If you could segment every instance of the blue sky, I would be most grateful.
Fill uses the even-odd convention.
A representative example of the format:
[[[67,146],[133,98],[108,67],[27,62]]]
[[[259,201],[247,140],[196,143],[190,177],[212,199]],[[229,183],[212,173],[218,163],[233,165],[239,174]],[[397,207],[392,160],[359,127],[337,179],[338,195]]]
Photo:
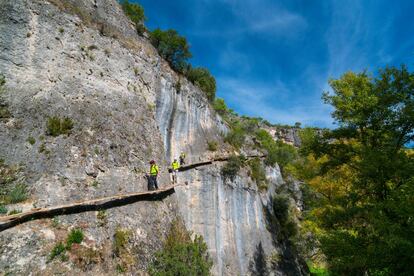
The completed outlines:
[[[331,109],[321,101],[321,93],[329,89],[327,82],[329,78],[336,78],[347,71],[375,70],[386,65],[398,65],[405,64],[412,70],[414,63],[414,1],[410,0],[279,0],[197,0],[190,1],[180,0],[171,1],[165,0],[133,0],[143,5],[148,20],[145,24],[151,29],[158,27],[162,29],[173,28],[186,37],[190,44],[193,57],[190,61],[193,65],[207,67],[217,79],[217,95],[225,99],[229,107],[242,115],[263,117],[273,123],[293,124],[298,121],[307,126],[332,127]]]

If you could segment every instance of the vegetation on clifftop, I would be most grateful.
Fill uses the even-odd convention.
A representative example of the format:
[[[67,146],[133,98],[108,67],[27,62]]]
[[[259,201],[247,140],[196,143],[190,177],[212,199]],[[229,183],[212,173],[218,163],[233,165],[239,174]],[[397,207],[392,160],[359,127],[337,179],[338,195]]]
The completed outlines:
[[[207,98],[210,102],[214,102],[216,91],[216,82],[214,76],[210,73],[208,69],[200,67],[194,68],[191,65],[188,61],[192,56],[189,43],[188,43],[186,38],[180,35],[177,31],[172,29],[164,30],[158,28],[149,32],[149,37],[152,44],[157,50],[160,56],[166,60],[173,70],[184,75],[187,79],[200,88],[205,93]],[[127,0],[123,0],[121,4],[125,14],[128,16],[135,25],[139,35],[143,35],[147,30],[144,24],[146,19],[143,7],[136,3],[131,3]]]
[[[135,25],[137,30],[138,34],[142,35],[146,30],[144,23],[146,19],[143,8],[140,4],[131,3],[127,0],[122,1],[122,7],[124,11],[124,12],[131,20]]]

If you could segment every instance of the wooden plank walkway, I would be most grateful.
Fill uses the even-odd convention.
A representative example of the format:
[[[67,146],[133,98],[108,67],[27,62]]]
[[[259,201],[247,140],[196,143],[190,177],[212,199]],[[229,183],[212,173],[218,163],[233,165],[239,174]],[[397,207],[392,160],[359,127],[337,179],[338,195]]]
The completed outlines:
[[[215,162],[220,162],[229,161],[227,160],[231,157],[228,156],[226,157],[218,157],[211,160],[205,161],[200,162],[187,165],[179,166],[181,167],[177,170],[180,171],[185,171],[196,168],[197,167],[213,164]],[[268,155],[249,155],[244,157],[248,158],[246,159],[257,158],[264,158]]]
[[[83,201],[81,201],[59,206],[44,208],[38,208],[25,212],[13,215],[0,217],[0,232],[30,220],[34,220],[44,218],[51,218],[58,215],[64,215],[112,208],[126,205],[140,201],[150,201],[161,200],[175,192],[174,188],[178,186],[182,186],[182,184],[178,185],[170,185],[158,190],[143,192],[139,192],[116,195],[107,197]],[[220,162],[227,161],[230,157],[221,157],[206,161],[179,167],[179,171],[186,171],[198,167],[213,164],[213,162]],[[262,158],[267,157],[264,155],[250,155],[245,158]]]
[[[81,201],[59,206],[44,208],[38,208],[25,212],[8,216],[0,217],[0,232],[17,225],[28,221],[43,218],[51,218],[58,215],[62,215],[73,214],[82,212],[93,211],[112,208],[126,205],[140,201],[152,201],[161,200],[175,192],[174,188],[181,185],[173,185],[152,191],[131,193],[105,197],[91,200]]]

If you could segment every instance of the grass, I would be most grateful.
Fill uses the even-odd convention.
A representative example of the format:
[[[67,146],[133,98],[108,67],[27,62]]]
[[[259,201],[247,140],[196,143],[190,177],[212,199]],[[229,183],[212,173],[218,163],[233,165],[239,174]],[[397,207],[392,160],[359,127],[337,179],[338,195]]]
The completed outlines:
[[[63,34],[65,31],[63,28],[59,28],[59,33]]]
[[[57,217],[54,217],[52,220],[52,227],[54,228],[58,228],[60,222],[59,221]]]
[[[31,136],[30,135],[27,139],[27,142],[32,145],[34,145],[36,142],[35,138]]]
[[[61,242],[58,242],[53,248],[50,254],[49,255],[49,261],[50,261],[59,256],[63,256],[66,250],[66,249],[65,245]]]
[[[74,262],[81,270],[85,272],[91,269],[93,265],[95,265],[101,262],[102,260],[102,256],[101,252],[92,248],[82,247],[81,247],[71,252],[74,256],[75,254]]]
[[[122,252],[123,251],[124,251],[129,239],[131,232],[125,229],[123,229],[118,227],[115,231],[114,237],[114,241],[113,245],[114,247],[114,251],[117,256],[120,256]]]
[[[83,241],[84,238],[84,234],[82,230],[80,229],[72,229],[68,235],[66,242],[66,248],[69,249],[71,248],[74,243],[79,244]]]
[[[104,210],[99,210],[97,214],[98,226],[103,226],[107,224],[108,220],[107,216],[107,212]]]
[[[22,169],[20,166],[14,165],[15,166],[5,164],[4,160],[0,160],[0,204],[6,205],[7,204],[13,204],[25,201],[28,197],[27,184],[19,182],[22,177],[21,173]]]
[[[116,272],[118,273],[122,273],[126,272],[126,270],[124,266],[120,264],[117,264],[116,267]]]
[[[7,214],[8,210],[7,211],[6,205],[5,207],[2,203],[0,206],[0,214]]]
[[[74,125],[73,121],[69,118],[66,117],[62,119],[58,117],[54,116],[55,117],[50,117],[48,118],[47,127],[47,134],[51,136],[56,137],[60,135],[65,135],[63,134],[69,135]]]
[[[97,180],[94,180],[91,184],[91,186],[96,187],[94,188],[98,187],[99,183]]]
[[[121,273],[126,271],[132,269],[133,265],[135,264],[136,260],[134,256],[131,252],[131,248],[128,247],[129,241],[131,235],[131,231],[127,229],[123,229],[118,226],[115,231],[114,235],[113,244],[113,253],[117,260],[117,271]]]
[[[22,210],[14,209],[12,210],[7,214],[9,215],[13,215],[18,214],[22,212]]]
[[[27,185],[23,183],[19,183],[9,192],[8,197],[8,203],[15,204],[26,200],[28,196],[27,195]]]
[[[39,153],[42,153],[49,154],[50,152],[51,151],[46,148],[46,144],[43,142],[39,147]]]

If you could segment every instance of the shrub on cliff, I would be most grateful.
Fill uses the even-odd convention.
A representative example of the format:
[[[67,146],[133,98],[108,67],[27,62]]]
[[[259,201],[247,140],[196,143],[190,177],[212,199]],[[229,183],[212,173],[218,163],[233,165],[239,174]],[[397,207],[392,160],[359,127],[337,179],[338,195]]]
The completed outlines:
[[[278,228],[281,234],[281,239],[286,238],[293,240],[297,236],[298,232],[298,227],[296,222],[292,211],[292,207],[289,200],[289,196],[285,194],[278,194],[273,197],[272,204],[273,212],[279,226]]]
[[[257,141],[260,143],[261,148],[267,151],[267,156],[265,162],[267,165],[274,166],[277,162],[282,168],[295,160],[298,156],[297,151],[292,145],[286,144],[280,141],[275,141],[271,135],[265,130],[260,129],[255,132]]]
[[[67,249],[71,249],[71,248],[74,243],[79,244],[82,242],[84,238],[84,234],[82,230],[80,229],[72,229],[69,233],[66,242],[66,247]]]
[[[246,132],[242,126],[238,121],[235,121],[231,126],[231,130],[227,135],[225,138],[225,142],[229,143],[230,144],[237,149],[240,149],[243,145],[245,141],[246,133]]]
[[[149,275],[210,275],[210,270],[212,266],[212,262],[207,252],[207,246],[202,237],[203,236],[196,235],[192,240],[191,234],[185,227],[181,220],[176,219],[172,224],[169,232],[164,243],[164,246],[162,250],[156,253],[155,259],[149,269]]]
[[[60,135],[65,134],[69,135],[70,134],[74,124],[72,120],[69,118],[64,118],[62,119],[58,117],[51,117],[48,119],[47,126],[47,134],[51,136],[56,137]]]
[[[5,76],[1,74],[0,75],[0,92],[2,88],[4,86],[6,82]]]
[[[23,176],[21,173],[23,167],[17,166],[10,166],[5,164],[4,160],[0,159],[0,205],[13,204],[21,202],[26,200],[29,195],[27,187],[25,183],[20,182]]]
[[[142,35],[146,29],[144,25],[144,21],[146,20],[143,7],[141,5],[134,3],[129,3],[129,1],[128,0],[124,0],[122,3],[122,7],[124,11],[124,12],[136,26],[136,31],[137,29],[138,34]]]
[[[192,57],[192,55],[189,49],[190,47],[185,37],[180,36],[175,30],[170,29],[166,31],[164,31],[158,28],[150,33],[150,39],[153,46],[157,49],[160,56],[164,58],[170,65],[174,70],[178,72],[183,73],[188,66],[187,60]]]
[[[230,156],[226,164],[222,167],[221,171],[222,177],[223,175],[224,180],[230,179],[232,181],[234,180],[240,170],[240,169],[243,165],[244,158],[243,156],[239,156],[233,155],[231,156]]]
[[[214,109],[219,115],[224,116],[228,113],[228,109],[224,100],[225,99],[220,98],[216,98],[213,104],[213,107]]]
[[[186,75],[189,81],[198,86],[202,90],[204,91],[207,97],[210,102],[213,102],[215,98],[216,88],[216,80],[211,74],[208,69],[199,67],[200,68],[189,68],[189,69],[186,73]]]
[[[268,149],[268,155],[265,161],[267,165],[273,165],[277,163],[283,168],[297,159],[298,156],[297,151],[292,145],[286,144],[280,141],[276,141],[273,146]]]
[[[217,151],[219,145],[218,144],[216,141],[208,141],[207,144],[207,149],[210,151]]]
[[[262,164],[259,158],[254,158],[248,161],[248,163],[250,168],[250,176],[256,183],[260,190],[263,190],[267,188],[267,184],[266,173],[265,169]]]

